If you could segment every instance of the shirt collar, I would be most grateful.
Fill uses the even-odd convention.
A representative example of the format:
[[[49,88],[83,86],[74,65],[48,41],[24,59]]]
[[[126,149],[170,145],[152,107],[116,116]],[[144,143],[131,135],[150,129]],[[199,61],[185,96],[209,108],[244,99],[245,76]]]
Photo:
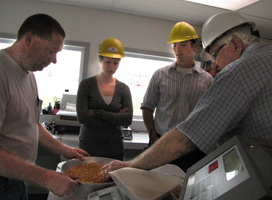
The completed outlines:
[[[241,57],[251,56],[252,51],[254,51],[259,48],[266,45],[266,44],[263,43],[259,41],[257,42],[255,42],[248,46],[244,52]]]
[[[194,65],[191,71],[188,72],[188,74],[191,74],[196,71],[196,72],[201,73],[201,70],[198,66]],[[175,70],[176,70],[178,66],[177,67],[176,62],[175,62],[170,66]]]

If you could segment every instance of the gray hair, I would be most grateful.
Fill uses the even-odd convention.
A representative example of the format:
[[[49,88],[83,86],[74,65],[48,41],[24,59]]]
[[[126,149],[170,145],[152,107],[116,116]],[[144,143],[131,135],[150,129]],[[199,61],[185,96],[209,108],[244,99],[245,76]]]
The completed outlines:
[[[247,23],[233,28],[228,31],[221,36],[216,42],[224,43],[226,44],[231,40],[233,35],[237,36],[244,44],[248,45],[252,43],[260,41],[260,39],[256,36],[252,35],[252,29],[250,24]]]

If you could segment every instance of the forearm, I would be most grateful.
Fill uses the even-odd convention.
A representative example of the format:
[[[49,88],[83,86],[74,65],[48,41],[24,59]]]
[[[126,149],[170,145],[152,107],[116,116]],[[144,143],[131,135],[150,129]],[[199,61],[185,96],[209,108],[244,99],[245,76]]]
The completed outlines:
[[[131,124],[132,123],[133,113],[133,108],[131,94],[128,86],[124,84],[123,91],[119,93],[121,100],[121,102],[118,102],[120,101],[119,98],[114,98],[113,101],[116,106],[117,106],[121,103],[121,108],[122,109],[118,110],[115,109],[115,112],[109,112],[105,111],[105,116],[101,115],[98,117],[116,126],[127,126]],[[117,90],[119,91],[119,85]],[[121,111],[124,110],[125,110],[125,112]]]
[[[191,142],[188,138],[177,129],[175,128],[166,134],[153,145],[137,157],[127,163],[127,166],[136,168],[147,169],[152,169],[163,165],[169,163],[175,159],[188,153],[196,148],[195,144]]]
[[[63,144],[59,141],[57,139],[53,138],[51,134],[44,129],[41,125],[42,124],[38,124],[39,130],[39,145],[41,145],[55,153],[61,155],[66,158],[69,159],[73,158],[77,158],[81,160],[84,160],[86,156],[90,156],[87,152],[79,148],[73,148]]]
[[[93,109],[84,108],[86,109],[80,109],[79,110],[80,106],[78,106],[77,111],[77,117],[80,124],[83,124],[91,126],[94,124],[98,125],[101,124],[101,120],[95,117],[94,112],[96,111]]]
[[[130,125],[132,121],[132,116],[131,112],[123,113],[115,113],[103,110],[104,109],[88,109],[87,112],[84,112],[78,111],[77,114],[79,122],[80,123],[88,126],[103,127],[105,126],[105,122],[106,122],[110,125],[121,126],[126,125]]]
[[[154,122],[153,111],[147,108],[142,108],[142,112],[144,123],[146,127],[147,131],[149,134],[149,146],[150,146],[158,140],[159,138],[157,134],[157,132],[155,128]]]
[[[0,164],[0,175],[9,178],[23,181],[36,183],[45,187],[47,182],[50,171],[42,168],[33,164],[30,164],[24,161],[13,154],[9,152],[4,149],[0,148],[1,161]]]
[[[126,126],[131,124],[132,122],[132,113],[133,112],[129,111],[126,113],[119,113],[121,112],[115,113],[103,110],[96,110],[95,112],[95,116],[99,119],[103,120],[113,125],[118,126]]]
[[[155,129],[153,115],[153,111],[147,108],[143,108],[142,111],[142,112],[144,123],[148,133],[152,132],[150,131],[153,130],[155,131]]]
[[[100,119],[104,120],[109,123],[116,126],[127,126],[131,124],[132,123],[133,113],[133,109],[131,97],[130,92],[128,87],[127,86],[123,95],[122,93],[122,100],[121,104],[122,104],[121,110],[118,110],[118,112],[115,108],[115,112],[103,110],[96,110],[94,111],[95,115],[98,119]],[[115,98],[115,104],[118,105],[118,103]],[[121,111],[124,110],[126,111]]]
[[[0,149],[0,154],[1,158],[0,167],[0,175],[12,179],[39,184],[41,186],[46,188],[54,194],[62,198],[64,195],[69,195],[78,185],[78,183],[67,176],[66,174],[53,171],[54,170],[48,170],[38,166],[26,162],[9,152],[1,148]]]
[[[47,130],[43,128],[41,124],[38,124],[39,130],[39,145],[41,145],[47,149],[52,151],[53,152],[57,154],[62,155],[62,152],[63,154],[65,148],[66,148],[64,144],[63,144],[52,136]]]

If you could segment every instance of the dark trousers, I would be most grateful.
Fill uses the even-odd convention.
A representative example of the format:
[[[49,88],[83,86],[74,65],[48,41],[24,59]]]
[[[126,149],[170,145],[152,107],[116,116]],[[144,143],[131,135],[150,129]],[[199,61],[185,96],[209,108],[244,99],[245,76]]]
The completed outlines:
[[[28,184],[24,182],[6,178],[2,176],[0,176],[0,200],[26,200],[28,199],[28,195],[27,186]]]
[[[206,156],[206,154],[201,151],[202,150],[196,149],[194,150],[183,156],[182,156],[171,162],[169,163],[179,166],[186,174],[187,169],[189,168],[197,162]],[[159,139],[162,136],[157,133],[156,134]],[[150,140],[149,143],[148,147],[150,147],[152,145]],[[149,137],[151,138],[150,134]]]
[[[207,155],[198,149],[195,149],[189,153],[183,156],[182,156],[171,162],[171,164],[174,164],[178,166],[186,173],[187,169],[200,160],[206,156]]]

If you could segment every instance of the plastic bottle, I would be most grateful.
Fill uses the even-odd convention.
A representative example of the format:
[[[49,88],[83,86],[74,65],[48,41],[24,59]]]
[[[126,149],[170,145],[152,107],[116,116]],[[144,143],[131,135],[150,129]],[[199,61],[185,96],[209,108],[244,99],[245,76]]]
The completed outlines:
[[[52,134],[57,134],[56,131],[55,126],[55,122],[52,122],[51,127],[52,125],[52,131],[51,129]]]
[[[49,102],[49,107],[48,105],[47,110],[48,114],[52,114],[53,111],[52,108],[51,102]]]

